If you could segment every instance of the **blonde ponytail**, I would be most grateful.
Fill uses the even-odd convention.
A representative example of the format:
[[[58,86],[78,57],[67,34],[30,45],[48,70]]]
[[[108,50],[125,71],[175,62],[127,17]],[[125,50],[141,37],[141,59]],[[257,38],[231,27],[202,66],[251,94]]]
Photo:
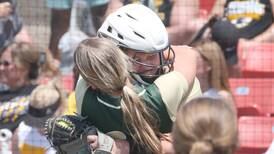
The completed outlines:
[[[123,89],[122,96],[123,100],[121,103],[121,105],[124,117],[126,124],[131,132],[133,140],[137,143],[141,144],[140,145],[148,148],[148,153],[152,153],[157,154],[161,153],[161,145],[160,141],[155,132],[155,128],[153,128],[152,121],[153,116],[152,118],[151,112],[148,111],[147,108],[137,95],[132,89],[127,86],[124,86]]]
[[[173,143],[176,153],[185,154],[233,154],[237,147],[238,140],[238,136],[237,117],[234,111],[229,104],[222,99],[216,99],[204,97],[199,97],[201,98],[196,98],[185,104],[181,106],[178,111],[176,116],[176,120],[174,124],[172,133],[173,139]]]
[[[212,154],[213,152],[213,148],[211,143],[207,141],[196,141],[198,142],[194,142],[192,146],[191,145],[190,154]]]

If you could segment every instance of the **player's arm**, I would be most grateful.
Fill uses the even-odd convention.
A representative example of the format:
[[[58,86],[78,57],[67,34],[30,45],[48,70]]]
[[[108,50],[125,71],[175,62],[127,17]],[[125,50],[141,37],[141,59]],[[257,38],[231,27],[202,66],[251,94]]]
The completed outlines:
[[[197,56],[197,52],[192,48],[187,46],[172,46],[172,47],[175,52],[176,58],[175,56],[174,70],[178,72],[180,72],[187,82],[188,85],[191,85],[195,79],[196,73]]]
[[[186,46],[172,46],[176,54],[174,66],[175,71],[165,74],[157,78],[154,82],[154,83],[157,87],[160,93],[162,99],[166,107],[171,120],[174,121],[176,116],[177,109],[180,104],[185,102],[193,98],[201,95],[201,91],[199,82],[195,76],[196,76],[197,53],[193,48]]]

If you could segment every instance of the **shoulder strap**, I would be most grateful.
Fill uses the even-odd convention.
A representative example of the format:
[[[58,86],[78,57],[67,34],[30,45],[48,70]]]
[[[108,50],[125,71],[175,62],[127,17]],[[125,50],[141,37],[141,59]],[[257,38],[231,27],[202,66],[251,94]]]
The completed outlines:
[[[190,46],[194,44],[192,43],[194,43],[201,39],[203,36],[206,30],[212,26],[219,18],[216,16],[214,16],[210,18],[208,22],[203,25],[194,36],[189,44]]]

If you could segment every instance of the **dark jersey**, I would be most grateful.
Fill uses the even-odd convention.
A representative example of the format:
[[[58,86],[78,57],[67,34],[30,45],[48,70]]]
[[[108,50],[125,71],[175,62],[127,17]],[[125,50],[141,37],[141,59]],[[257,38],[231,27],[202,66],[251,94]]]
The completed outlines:
[[[240,37],[247,38],[252,38],[265,31],[273,22],[272,6],[270,0],[227,0],[226,4],[225,5],[224,14],[227,19],[233,24],[234,24],[239,31],[239,33]]]

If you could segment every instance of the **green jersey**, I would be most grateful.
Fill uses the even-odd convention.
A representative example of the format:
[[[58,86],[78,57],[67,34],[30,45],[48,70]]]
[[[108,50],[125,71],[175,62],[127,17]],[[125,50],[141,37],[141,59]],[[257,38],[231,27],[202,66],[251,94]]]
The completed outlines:
[[[201,94],[198,80],[195,80],[193,85],[189,86],[183,76],[179,73],[174,71],[161,76],[158,78],[151,84],[145,87],[135,85],[134,89],[141,98],[146,105],[148,107],[152,110],[159,125],[160,132],[165,133],[171,132],[172,124],[175,119],[175,115],[178,107],[181,102]],[[104,133],[106,133],[115,138],[123,139],[127,139],[129,136],[128,130],[125,125],[123,118],[123,114],[121,108],[120,103],[122,99],[116,96],[111,96],[100,91],[91,89],[84,80],[80,77],[77,84],[76,89],[77,112],[88,119],[91,124],[95,126]]]

